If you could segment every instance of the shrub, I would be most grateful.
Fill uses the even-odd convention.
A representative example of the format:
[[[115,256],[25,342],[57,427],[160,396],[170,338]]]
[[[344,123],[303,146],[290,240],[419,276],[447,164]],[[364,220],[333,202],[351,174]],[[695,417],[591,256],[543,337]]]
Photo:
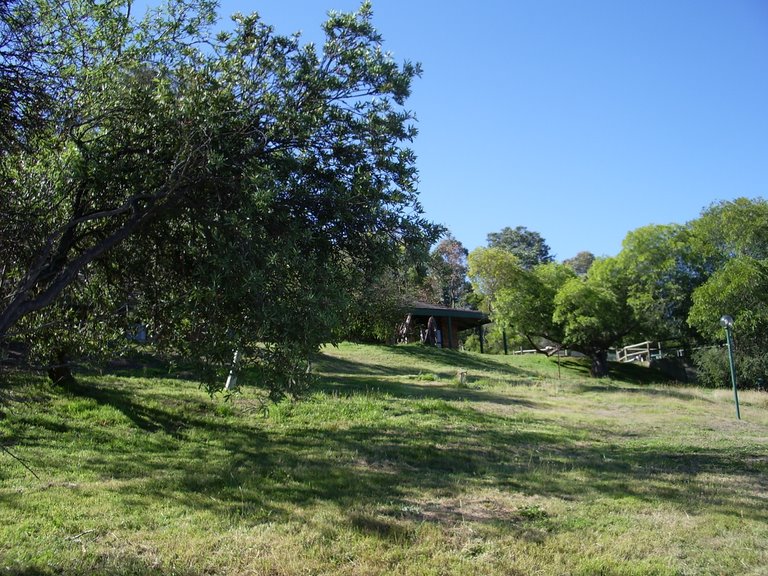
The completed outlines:
[[[727,347],[723,346],[703,349],[693,353],[693,360],[696,367],[698,380],[701,385],[712,388],[731,387],[730,371]],[[747,389],[764,389],[768,380],[768,352],[757,350],[741,350],[737,348],[734,356],[738,386]]]

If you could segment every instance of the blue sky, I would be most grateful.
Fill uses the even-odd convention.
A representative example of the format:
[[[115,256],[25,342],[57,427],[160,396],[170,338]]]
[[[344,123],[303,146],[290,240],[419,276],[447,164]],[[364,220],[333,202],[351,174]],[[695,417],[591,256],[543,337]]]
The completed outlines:
[[[598,255],[616,255],[627,232],[644,225],[688,222],[714,201],[768,196],[768,2],[761,0],[479,0],[472,2],[425,0],[379,0],[373,2],[374,22],[396,60],[421,61],[424,71],[406,105],[417,114],[419,135],[413,147],[418,155],[421,199],[428,218],[445,225],[470,250],[485,244],[487,233],[521,225],[542,234],[560,261],[586,249]],[[282,34],[301,30],[306,40],[320,40],[320,26],[328,10],[354,10],[360,2],[349,0],[256,0],[252,2],[222,1],[220,14],[257,11]]]

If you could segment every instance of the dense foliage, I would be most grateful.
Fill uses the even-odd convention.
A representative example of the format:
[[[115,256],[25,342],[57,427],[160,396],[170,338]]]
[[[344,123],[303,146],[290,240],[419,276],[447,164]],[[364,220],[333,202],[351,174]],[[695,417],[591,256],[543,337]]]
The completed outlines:
[[[518,226],[514,228],[506,227],[499,232],[489,233],[487,237],[487,247],[503,249],[513,254],[517,257],[524,268],[529,269],[539,264],[551,262],[554,260],[550,252],[550,248],[540,233],[530,230],[523,226]]]
[[[467,260],[468,250],[451,233],[447,233],[433,249],[430,254],[422,291],[422,300],[430,303],[442,305],[453,308],[459,308],[467,306],[467,298],[471,292],[471,287],[467,279]]]
[[[762,199],[740,198],[730,202],[720,202],[709,207],[689,226],[698,258],[698,264],[707,278],[693,293],[688,322],[708,343],[720,343],[725,338],[719,320],[724,313],[734,317],[734,331],[736,366],[740,387],[764,387],[768,377],[768,202]],[[715,386],[729,383],[727,355],[723,347],[699,349],[694,356],[703,384]]]
[[[762,386],[768,375],[768,243],[768,204],[764,199],[741,199],[717,203],[704,210],[701,217],[684,225],[651,225],[632,231],[625,238],[621,252],[613,258],[590,259],[586,253],[563,264],[541,263],[531,266],[513,252],[497,247],[480,248],[469,255],[469,273],[475,290],[486,298],[495,321],[543,352],[567,347],[584,353],[593,359],[593,375],[606,375],[608,348],[641,340],[670,341],[693,352],[703,384],[714,386],[729,382],[725,350],[719,347],[724,337],[718,318],[727,313],[735,318],[737,365],[742,386]]]
[[[0,122],[9,143],[0,154],[0,179],[3,189],[0,249],[4,255],[0,292],[0,339],[30,340],[42,364],[61,363],[90,351],[110,351],[125,333],[142,324],[157,348],[197,359],[214,372],[238,348],[263,369],[263,379],[277,395],[296,392],[303,384],[303,364],[320,343],[337,340],[368,285],[430,244],[439,231],[422,218],[416,191],[415,158],[406,145],[416,134],[411,113],[402,107],[420,67],[407,62],[399,66],[383,49],[367,2],[354,14],[332,13],[325,25],[324,45],[301,44],[299,36],[279,36],[256,15],[234,17],[232,30],[213,36],[214,4],[206,0],[171,0],[137,19],[130,0],[54,2],[50,0],[15,0],[5,5],[0,33],[4,90]]]
[[[581,251],[572,258],[564,260],[563,263],[571,267],[578,275],[582,276],[586,274],[594,262],[596,258],[594,254],[588,251]]]

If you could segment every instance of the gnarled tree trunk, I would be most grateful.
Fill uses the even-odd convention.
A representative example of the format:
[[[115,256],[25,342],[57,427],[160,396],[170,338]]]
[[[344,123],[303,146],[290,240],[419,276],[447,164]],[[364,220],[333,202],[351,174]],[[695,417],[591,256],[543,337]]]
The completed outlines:
[[[590,376],[597,378],[602,378],[608,376],[609,368],[607,357],[607,350],[599,350],[594,352],[590,355],[591,361]]]
[[[48,368],[47,374],[54,385],[60,386],[65,388],[73,386],[76,382],[70,368],[68,355],[66,351],[62,349],[58,349],[55,354],[55,360],[53,365]]]

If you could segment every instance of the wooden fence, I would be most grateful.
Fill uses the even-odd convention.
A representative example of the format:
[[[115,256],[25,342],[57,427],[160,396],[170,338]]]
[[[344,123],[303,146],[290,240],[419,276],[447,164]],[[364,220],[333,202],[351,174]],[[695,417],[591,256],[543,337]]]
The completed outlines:
[[[662,342],[656,342],[647,341],[627,346],[616,350],[616,360],[620,362],[648,362],[654,359],[658,359],[671,356],[683,356],[684,350],[680,348],[670,347],[662,349]]]

